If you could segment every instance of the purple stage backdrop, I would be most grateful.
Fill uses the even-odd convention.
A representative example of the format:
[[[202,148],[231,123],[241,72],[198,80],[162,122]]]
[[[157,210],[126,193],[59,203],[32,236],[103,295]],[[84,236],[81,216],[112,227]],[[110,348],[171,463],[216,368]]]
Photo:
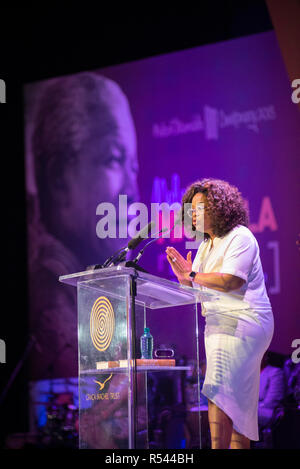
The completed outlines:
[[[113,202],[118,210],[118,194],[128,194],[128,204],[138,201],[146,203],[150,211],[150,202],[180,202],[183,191],[193,181],[206,177],[221,178],[238,187],[248,202],[250,213],[250,229],[258,240],[267,289],[274,310],[275,330],[271,351],[292,354],[291,341],[300,337],[299,302],[299,253],[296,244],[299,232],[299,199],[300,113],[291,99],[292,90],[274,32],[261,34],[93,71],[27,85],[25,89],[26,111],[26,152],[29,244],[29,275],[31,327],[41,346],[41,351],[32,364],[32,380],[77,375],[76,296],[72,288],[57,283],[58,276],[85,269],[87,265],[101,262],[127,242],[123,239],[101,240],[97,235],[97,224],[101,218],[96,207],[102,202]],[[166,239],[153,244],[139,262],[147,271],[159,276],[174,279],[165,256],[165,247],[172,244],[186,256],[187,251],[183,240]],[[170,315],[160,327],[170,327]]]

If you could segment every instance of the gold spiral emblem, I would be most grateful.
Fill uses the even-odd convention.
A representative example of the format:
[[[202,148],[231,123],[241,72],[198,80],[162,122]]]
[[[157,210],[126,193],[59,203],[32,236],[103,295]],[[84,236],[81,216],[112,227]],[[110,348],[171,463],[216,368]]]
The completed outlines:
[[[114,311],[112,306],[109,300],[106,297],[102,296],[95,301],[91,311],[90,322],[90,333],[93,344],[97,350],[102,352],[106,350],[109,346],[111,342],[114,332],[115,324]]]

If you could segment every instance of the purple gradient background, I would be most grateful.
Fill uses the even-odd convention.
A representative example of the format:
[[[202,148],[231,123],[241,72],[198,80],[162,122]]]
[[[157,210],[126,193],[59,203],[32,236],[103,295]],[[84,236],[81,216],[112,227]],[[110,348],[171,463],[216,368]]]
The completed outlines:
[[[300,336],[299,267],[300,254],[295,244],[300,230],[299,216],[300,116],[298,108],[291,100],[291,87],[274,32],[268,32],[239,39],[178,52],[117,66],[101,69],[101,74],[115,80],[122,88],[129,100],[137,134],[139,165],[139,184],[141,200],[150,204],[154,177],[164,178],[170,191],[172,174],[179,174],[182,189],[195,180],[205,177],[214,177],[226,180],[237,186],[248,201],[250,212],[250,228],[258,240],[268,293],[273,307],[275,322],[275,332],[271,347],[273,351],[290,354],[292,340]],[[153,125],[177,118],[184,122],[191,121],[195,115],[203,116],[204,105],[230,114],[234,111],[243,112],[265,107],[272,109],[273,118],[258,123],[258,132],[244,126],[219,128],[217,139],[207,139],[204,130],[196,132],[170,136],[166,138],[153,138]],[[171,241],[164,241],[145,253],[140,263],[150,272],[165,277],[173,278],[166,261],[156,261]],[[262,202],[265,197],[269,198],[278,229],[266,227],[260,232],[259,224]],[[276,268],[276,261],[273,241],[278,248],[279,272]],[[186,254],[183,243],[176,243],[176,247]]]
[[[99,75],[110,78],[118,84],[128,99],[136,131],[139,168],[138,181],[140,200],[150,206],[151,202],[164,202],[169,195],[172,201],[180,201],[182,191],[192,182],[203,177],[211,177],[223,179],[237,186],[249,203],[251,229],[258,240],[268,293],[273,307],[275,322],[275,331],[270,350],[286,354],[292,354],[292,340],[300,337],[299,270],[300,253],[295,243],[300,232],[299,209],[300,114],[298,108],[291,100],[292,90],[274,32],[268,32],[212,45],[204,46],[98,70]],[[150,273],[174,280],[164,253],[166,246],[172,244],[186,256],[184,241],[165,240],[152,245],[144,254],[139,263]],[[158,138],[153,130],[176,119],[186,123],[194,120],[196,115],[201,121],[201,130]],[[221,114],[225,114],[253,112],[260,108],[267,109],[269,113],[254,127],[244,123],[222,127]],[[31,133],[30,106],[39,102],[40,91],[47,82],[29,85],[27,97],[35,95],[35,103],[29,102],[26,119],[26,136]],[[35,192],[30,150],[28,146],[26,150],[27,186],[28,193]],[[275,222],[262,225],[262,202],[269,202]],[[169,193],[163,193],[160,201],[153,190],[154,180],[166,187]],[[209,107],[212,114],[211,122],[207,120],[206,111]],[[172,178],[177,175],[178,186],[172,188]],[[89,258],[81,269],[92,262]],[[73,371],[66,370],[66,375],[72,375]],[[169,327],[170,317],[164,326]],[[61,292],[64,286],[57,284]]]

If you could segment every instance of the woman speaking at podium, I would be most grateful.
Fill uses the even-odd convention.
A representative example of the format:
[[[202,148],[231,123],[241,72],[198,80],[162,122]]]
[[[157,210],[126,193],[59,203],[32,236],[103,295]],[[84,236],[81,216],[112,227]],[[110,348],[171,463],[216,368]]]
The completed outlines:
[[[217,305],[207,301],[201,311],[205,318],[205,347],[207,366],[202,392],[208,399],[208,413],[212,449],[250,449],[250,440],[258,440],[258,403],[261,360],[271,341],[274,329],[272,309],[266,290],[257,240],[248,228],[248,212],[241,194],[237,188],[222,180],[206,178],[191,184],[183,195],[181,213],[184,220],[184,204],[191,204],[191,208],[186,212],[192,217],[192,230],[197,231],[201,218],[204,238],[199,247],[193,263],[190,250],[186,259],[173,247],[166,248],[167,258],[180,283],[203,290],[211,289],[223,292]],[[237,307],[237,298],[241,299],[241,308]],[[222,297],[225,301],[222,308]]]

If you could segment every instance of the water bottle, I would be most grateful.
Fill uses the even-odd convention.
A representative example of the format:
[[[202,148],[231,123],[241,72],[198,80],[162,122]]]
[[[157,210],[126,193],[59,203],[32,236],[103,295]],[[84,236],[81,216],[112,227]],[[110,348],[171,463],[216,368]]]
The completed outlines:
[[[140,339],[141,357],[143,359],[152,359],[153,353],[153,337],[150,333],[150,329],[148,327],[144,328],[144,333],[141,337]]]

